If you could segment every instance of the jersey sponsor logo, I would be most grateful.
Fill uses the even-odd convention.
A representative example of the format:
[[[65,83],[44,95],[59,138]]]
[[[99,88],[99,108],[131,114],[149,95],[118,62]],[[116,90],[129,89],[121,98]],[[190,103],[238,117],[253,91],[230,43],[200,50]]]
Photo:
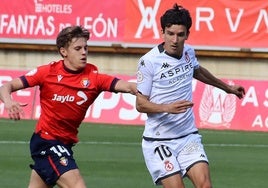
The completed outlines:
[[[188,63],[188,64],[178,67],[175,68],[167,71],[168,72],[162,73],[161,72],[160,79],[174,77],[172,76],[176,76],[183,73],[188,72],[193,69],[193,67],[191,63]],[[162,64],[162,66],[161,69],[163,66]],[[167,66],[166,64],[165,66]]]
[[[78,96],[82,98],[82,100],[77,102],[76,104],[79,105],[81,105],[87,101],[88,99],[87,95],[82,91],[78,91],[77,94]]]
[[[63,95],[54,94],[52,99],[53,101],[57,101],[61,103],[68,102],[74,102],[75,100],[75,96],[69,95],[61,96]],[[81,98],[83,98],[75,103],[78,105],[81,105],[87,101],[88,99],[87,95],[82,91],[78,91],[77,93],[77,97],[78,96]]]
[[[75,97],[70,95],[63,96],[56,94],[54,94],[52,100],[54,101],[58,101],[62,103],[67,102],[73,102],[75,99]]]

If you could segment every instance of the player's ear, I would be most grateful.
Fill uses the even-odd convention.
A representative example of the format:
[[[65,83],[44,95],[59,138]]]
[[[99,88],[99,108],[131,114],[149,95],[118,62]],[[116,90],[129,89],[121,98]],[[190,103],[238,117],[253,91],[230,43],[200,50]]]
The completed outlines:
[[[66,49],[62,47],[60,49],[60,54],[64,57],[68,56],[67,55]]]

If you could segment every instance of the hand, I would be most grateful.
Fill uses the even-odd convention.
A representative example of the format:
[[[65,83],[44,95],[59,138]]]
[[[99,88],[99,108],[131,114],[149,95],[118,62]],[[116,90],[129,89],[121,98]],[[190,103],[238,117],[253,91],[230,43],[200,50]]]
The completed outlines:
[[[235,85],[231,86],[231,91],[229,93],[235,94],[239,99],[242,99],[243,98],[245,94],[245,90],[244,87],[238,85]]]
[[[16,120],[20,120],[23,115],[24,117],[24,112],[22,108],[23,107],[27,106],[29,104],[25,103],[19,103],[15,101],[13,101],[9,104],[5,104],[5,108],[7,109],[8,113],[10,119]]]
[[[194,104],[190,101],[183,100],[181,101],[177,101],[173,103],[169,104],[168,105],[168,112],[171,113],[175,114],[182,113],[186,112],[188,108],[194,107],[193,106]]]

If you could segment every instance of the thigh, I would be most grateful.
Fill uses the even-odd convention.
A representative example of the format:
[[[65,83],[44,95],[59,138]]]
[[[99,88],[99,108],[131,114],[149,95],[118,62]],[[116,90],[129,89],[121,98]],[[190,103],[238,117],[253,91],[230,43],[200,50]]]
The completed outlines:
[[[183,188],[185,187],[181,175],[177,174],[175,174],[173,175],[161,180],[161,182],[164,188]]]
[[[31,174],[28,188],[52,188],[52,186],[49,186],[46,184],[45,183],[41,178],[36,172],[35,170],[32,170]]]
[[[60,177],[57,182],[57,185],[62,188],[71,188],[69,187],[76,188],[86,188],[86,187],[85,183],[78,169],[74,169],[67,172],[60,176]]]
[[[187,175],[191,181],[192,181],[196,188],[197,187],[212,187],[211,182],[209,169],[209,165],[205,162],[200,162],[195,164],[188,170]]]

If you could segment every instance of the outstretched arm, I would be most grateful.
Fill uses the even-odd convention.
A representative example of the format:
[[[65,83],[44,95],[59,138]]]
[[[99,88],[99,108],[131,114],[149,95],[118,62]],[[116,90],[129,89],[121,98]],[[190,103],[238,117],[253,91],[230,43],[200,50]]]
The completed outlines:
[[[200,66],[199,68],[195,70],[194,74],[194,78],[206,84],[208,84],[214,86],[223,90],[227,93],[234,94],[240,99],[244,97],[245,91],[244,87],[237,85],[229,85],[224,82],[221,80],[217,78],[213,75],[206,69],[204,67]]]
[[[118,81],[115,86],[115,91],[118,92],[129,93],[135,95],[136,95],[137,91],[137,84],[133,82],[129,82],[124,80],[118,80]]]
[[[11,93],[18,90],[23,88],[23,85],[20,79],[18,78],[6,83],[0,87],[0,100],[4,102],[5,108],[8,112],[10,119],[17,120],[19,120],[24,114],[22,107],[28,105],[26,104],[22,104],[18,102],[13,100],[11,96]]]

